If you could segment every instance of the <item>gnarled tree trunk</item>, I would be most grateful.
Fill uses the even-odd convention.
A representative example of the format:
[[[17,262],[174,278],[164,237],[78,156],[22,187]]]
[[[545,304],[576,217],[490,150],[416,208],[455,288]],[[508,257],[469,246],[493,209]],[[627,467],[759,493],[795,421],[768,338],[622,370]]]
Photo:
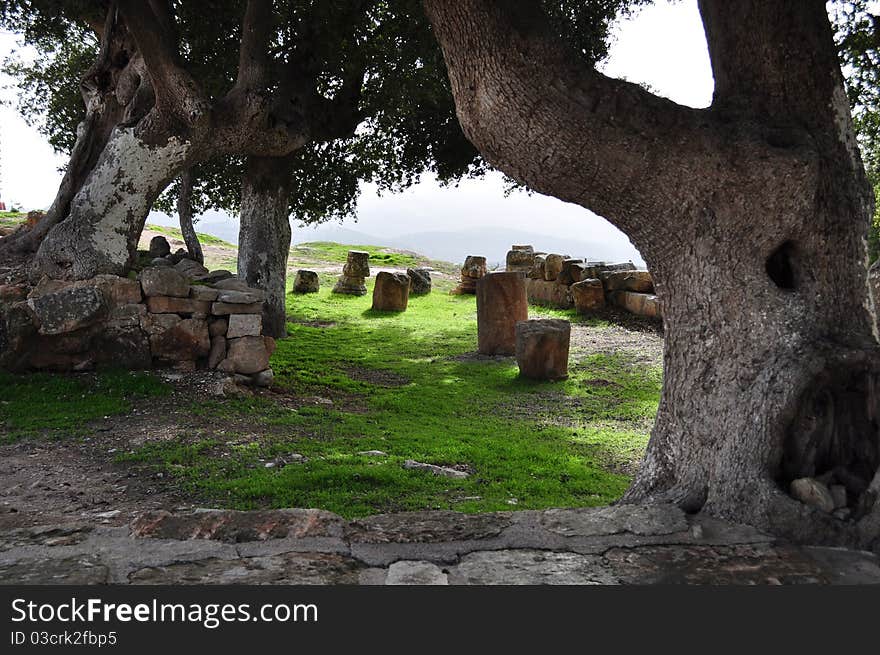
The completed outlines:
[[[199,239],[194,226],[192,206],[193,178],[191,169],[187,169],[180,174],[180,186],[176,205],[181,232],[189,254],[189,258],[202,264],[204,263],[204,256]]]
[[[134,127],[117,127],[93,170],[71,203],[68,217],[52,229],[43,241],[34,260],[35,270],[57,279],[86,279],[102,272],[124,274],[134,253],[147,216],[154,201],[168,184],[192,159],[194,150],[192,141],[169,135],[153,114]]]
[[[536,190],[596,210],[628,234],[652,270],[665,322],[664,381],[660,407],[644,462],[625,501],[670,500],[691,511],[702,510],[804,540],[878,547],[880,478],[874,479],[880,463],[879,399],[880,361],[866,282],[865,236],[872,200],[858,154],[825,5],[820,0],[702,0],[700,4],[717,84],[712,107],[704,111],[681,107],[630,84],[606,78],[578,60],[554,39],[535,3],[506,3],[496,0],[424,1],[446,59],[459,117],[466,134],[492,164]],[[794,500],[787,492],[793,478],[825,476],[847,487],[850,513],[845,521]]]
[[[285,307],[286,271],[291,239],[291,231],[289,219],[289,201],[292,163],[290,157],[248,157],[242,187],[238,259],[238,273],[249,285],[265,290],[267,294],[263,314],[263,333],[277,338],[286,336],[286,312]]]

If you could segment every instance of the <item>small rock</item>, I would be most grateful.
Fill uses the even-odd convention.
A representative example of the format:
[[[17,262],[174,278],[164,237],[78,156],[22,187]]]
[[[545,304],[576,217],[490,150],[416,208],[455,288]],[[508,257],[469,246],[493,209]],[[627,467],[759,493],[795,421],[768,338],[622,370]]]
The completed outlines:
[[[360,451],[356,454],[363,456],[376,457],[384,457],[388,454],[380,450],[368,450],[366,451]]]
[[[791,495],[796,499],[806,504],[828,513],[834,512],[835,506],[835,502],[827,486],[812,478],[800,478],[792,481],[790,487]]]
[[[116,510],[112,510],[96,514],[97,518],[107,519],[117,517],[122,511],[117,509]]]
[[[260,387],[270,387],[274,379],[274,374],[272,369],[267,369],[254,374],[251,378],[253,385]]]
[[[832,512],[832,516],[840,520],[845,520],[849,518],[851,514],[851,510],[848,508],[840,508]]]
[[[459,479],[467,478],[469,475],[467,472],[447,467],[444,467],[426,463],[418,462],[414,460],[406,460],[403,465],[404,469],[421,470],[440,476]]]
[[[385,581],[385,585],[448,585],[448,576],[437,565],[427,561],[411,561],[405,560],[395,562],[389,567]]]

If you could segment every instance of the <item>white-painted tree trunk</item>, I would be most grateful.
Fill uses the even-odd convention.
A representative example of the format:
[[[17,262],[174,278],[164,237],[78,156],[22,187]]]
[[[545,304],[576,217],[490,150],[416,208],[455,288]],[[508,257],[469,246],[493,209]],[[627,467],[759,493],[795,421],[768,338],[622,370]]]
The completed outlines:
[[[98,273],[124,273],[136,248],[146,218],[155,199],[167,185],[187,164],[193,149],[190,142],[173,137],[146,141],[143,132],[136,127],[120,127],[115,130],[93,170],[71,203],[69,216],[51,230],[39,248],[35,260],[35,272],[63,279],[87,279]]]

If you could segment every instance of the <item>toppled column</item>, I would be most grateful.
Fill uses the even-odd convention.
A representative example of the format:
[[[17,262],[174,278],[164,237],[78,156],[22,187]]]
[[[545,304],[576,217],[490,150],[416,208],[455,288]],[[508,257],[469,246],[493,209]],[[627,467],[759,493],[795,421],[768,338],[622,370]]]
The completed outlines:
[[[535,257],[535,253],[532,245],[512,245],[510,250],[506,256],[506,270],[509,272],[520,272],[527,273],[531,270]]]
[[[533,319],[516,323],[516,359],[522,377],[538,380],[561,380],[569,377],[567,373],[571,326],[569,321],[554,319]]]
[[[344,265],[342,274],[333,289],[333,293],[352,295],[366,295],[365,278],[370,275],[369,264],[369,252],[352,250],[348,252],[346,264]]]
[[[432,280],[430,274],[430,269],[424,268],[407,268],[407,275],[410,280],[410,295],[424,295],[430,293],[432,289]]]
[[[461,269],[461,280],[458,286],[451,292],[454,294],[475,294],[477,281],[487,274],[487,265],[486,258],[482,256],[476,256],[468,255]]]
[[[382,271],[377,274],[373,294],[372,310],[381,311],[393,311],[397,312],[406,311],[410,289],[410,279],[408,275],[401,273],[393,273],[386,271]]]
[[[528,317],[528,304],[526,294],[524,276],[518,272],[494,272],[486,275],[477,282],[476,289],[478,333],[478,349],[481,354],[492,355],[505,354],[509,355],[516,353],[516,325],[518,321],[526,321]]]
[[[318,274],[314,271],[301,269],[297,271],[294,280],[292,293],[314,293],[319,291],[320,284]]]

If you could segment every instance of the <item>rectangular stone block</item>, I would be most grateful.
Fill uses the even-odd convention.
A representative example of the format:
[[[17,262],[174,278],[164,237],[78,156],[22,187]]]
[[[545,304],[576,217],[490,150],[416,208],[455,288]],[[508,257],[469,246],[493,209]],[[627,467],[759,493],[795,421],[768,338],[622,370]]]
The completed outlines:
[[[612,303],[627,310],[631,313],[642,316],[657,318],[661,317],[659,305],[656,295],[625,291],[614,291],[607,295]]]
[[[216,301],[220,292],[218,289],[203,285],[192,285],[190,288],[190,298],[201,301],[212,302]]]
[[[259,314],[234,314],[229,317],[227,333],[227,338],[235,338],[247,336],[259,336],[262,331],[262,316]]]
[[[262,303],[242,304],[215,302],[211,306],[211,313],[219,316],[223,315],[244,314],[253,314],[262,312]]]
[[[164,296],[151,296],[147,298],[147,308],[150,313],[159,314],[207,314],[211,308],[211,304],[206,301],[195,300],[191,298],[187,298]]]

